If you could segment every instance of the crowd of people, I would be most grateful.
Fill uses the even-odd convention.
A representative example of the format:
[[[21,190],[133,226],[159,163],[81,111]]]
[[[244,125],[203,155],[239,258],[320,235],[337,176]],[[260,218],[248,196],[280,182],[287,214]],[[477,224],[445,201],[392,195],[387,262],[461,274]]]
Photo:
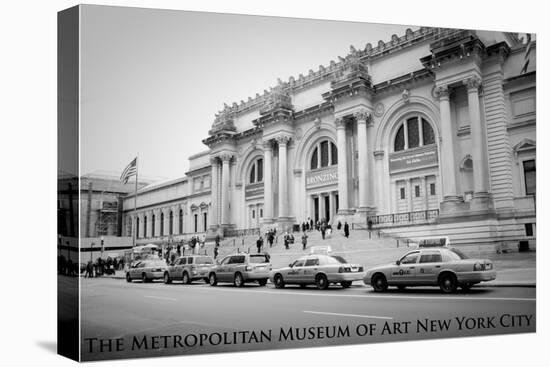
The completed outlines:
[[[80,270],[85,272],[84,277],[88,278],[99,277],[105,275],[114,275],[115,271],[124,269],[125,263],[124,258],[111,258],[110,256],[105,259],[98,257],[94,263],[91,259],[88,261],[83,269]]]

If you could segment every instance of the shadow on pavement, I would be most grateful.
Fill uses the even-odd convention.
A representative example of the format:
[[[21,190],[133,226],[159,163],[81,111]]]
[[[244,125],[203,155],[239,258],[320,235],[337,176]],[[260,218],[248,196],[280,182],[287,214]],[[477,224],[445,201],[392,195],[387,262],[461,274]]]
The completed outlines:
[[[55,341],[37,341],[36,344],[43,349],[51,353],[57,354],[57,342]]]

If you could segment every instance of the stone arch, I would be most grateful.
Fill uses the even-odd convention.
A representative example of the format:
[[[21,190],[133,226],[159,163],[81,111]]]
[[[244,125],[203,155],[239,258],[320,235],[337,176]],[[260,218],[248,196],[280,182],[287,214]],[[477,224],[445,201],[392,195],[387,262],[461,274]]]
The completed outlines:
[[[255,144],[248,147],[243,153],[243,159],[239,159],[239,162],[237,166],[237,181],[243,183],[243,184],[247,182],[247,174],[249,170],[250,166],[256,159],[264,157],[264,153],[262,149],[257,145]]]
[[[416,96],[411,96],[407,104],[401,99],[395,102],[383,115],[375,133],[375,150],[380,151],[385,151],[389,153],[393,151],[393,141],[400,125],[399,123],[410,116],[419,115],[423,116],[431,126],[434,132],[437,146],[441,135],[440,128],[439,108],[430,100],[424,97]]]
[[[323,123],[317,126],[313,126],[305,132],[296,150],[295,156],[294,169],[301,169],[308,170],[310,158],[314,148],[317,142],[322,139],[327,139],[332,142],[337,146],[336,137],[336,128],[326,123]]]

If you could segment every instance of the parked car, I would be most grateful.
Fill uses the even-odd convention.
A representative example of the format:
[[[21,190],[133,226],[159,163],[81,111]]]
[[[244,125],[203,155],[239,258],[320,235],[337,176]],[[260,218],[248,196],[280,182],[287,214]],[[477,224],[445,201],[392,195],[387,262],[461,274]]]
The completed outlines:
[[[240,287],[249,282],[257,282],[261,286],[266,286],[271,266],[268,254],[257,254],[239,253],[227,256],[210,269],[209,278],[209,282],[211,286],[215,286],[220,282],[234,283],[235,286]]]
[[[166,261],[159,259],[148,259],[146,260],[142,260],[132,264],[130,268],[126,272],[126,278],[127,282],[131,282],[136,279],[141,279],[143,283],[149,282],[156,279],[163,279],[164,274],[167,269]]]
[[[211,257],[202,255],[188,255],[177,258],[167,269],[164,274],[164,282],[168,284],[175,280],[181,280],[185,284],[190,284],[192,281],[202,279],[207,283],[209,281],[208,277],[210,270],[214,265],[214,261]]]
[[[373,287],[376,292],[382,292],[387,290],[388,286],[396,286],[400,289],[410,286],[439,286],[444,293],[454,293],[459,285],[462,289],[467,290],[477,283],[496,279],[496,273],[492,262],[487,259],[470,259],[457,248],[440,247],[442,248],[421,248],[409,252],[394,263],[377,267],[367,270],[364,279],[364,283]]]
[[[348,263],[345,259],[340,256],[317,254],[302,257],[296,260],[287,267],[274,270],[270,273],[270,281],[275,284],[276,288],[283,288],[287,284],[296,284],[304,287],[311,284],[315,285],[320,289],[324,289],[328,288],[330,284],[340,283],[342,287],[347,288],[351,286],[353,281],[361,280],[364,276],[363,267],[360,265]]]

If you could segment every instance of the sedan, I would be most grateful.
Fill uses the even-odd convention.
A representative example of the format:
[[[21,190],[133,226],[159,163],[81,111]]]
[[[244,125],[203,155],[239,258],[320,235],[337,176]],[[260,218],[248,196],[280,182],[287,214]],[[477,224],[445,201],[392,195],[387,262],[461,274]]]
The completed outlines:
[[[410,286],[439,286],[443,293],[454,293],[460,285],[463,290],[468,290],[474,285],[484,281],[490,281],[496,279],[496,274],[492,262],[487,259],[470,259],[458,249],[454,248],[443,247],[439,248],[420,249],[408,252],[394,263],[373,268],[367,271],[364,278],[364,283],[373,287],[374,291],[379,292],[387,291],[388,286],[396,286],[400,289]]]
[[[276,288],[284,288],[286,284],[295,284],[304,287],[308,285],[316,285],[318,289],[327,289],[330,284],[335,284],[339,283],[342,287],[347,288],[351,286],[353,281],[361,280],[364,274],[362,266],[348,263],[346,260],[339,256],[315,254],[302,257],[296,260],[287,267],[274,270],[270,273],[270,281],[275,284]]]
[[[142,260],[135,263],[127,270],[126,274],[126,278],[127,282],[131,282],[136,279],[141,279],[143,283],[150,282],[156,279],[163,279],[165,271],[167,270],[167,266],[165,261],[160,259],[148,259],[146,260]]]

